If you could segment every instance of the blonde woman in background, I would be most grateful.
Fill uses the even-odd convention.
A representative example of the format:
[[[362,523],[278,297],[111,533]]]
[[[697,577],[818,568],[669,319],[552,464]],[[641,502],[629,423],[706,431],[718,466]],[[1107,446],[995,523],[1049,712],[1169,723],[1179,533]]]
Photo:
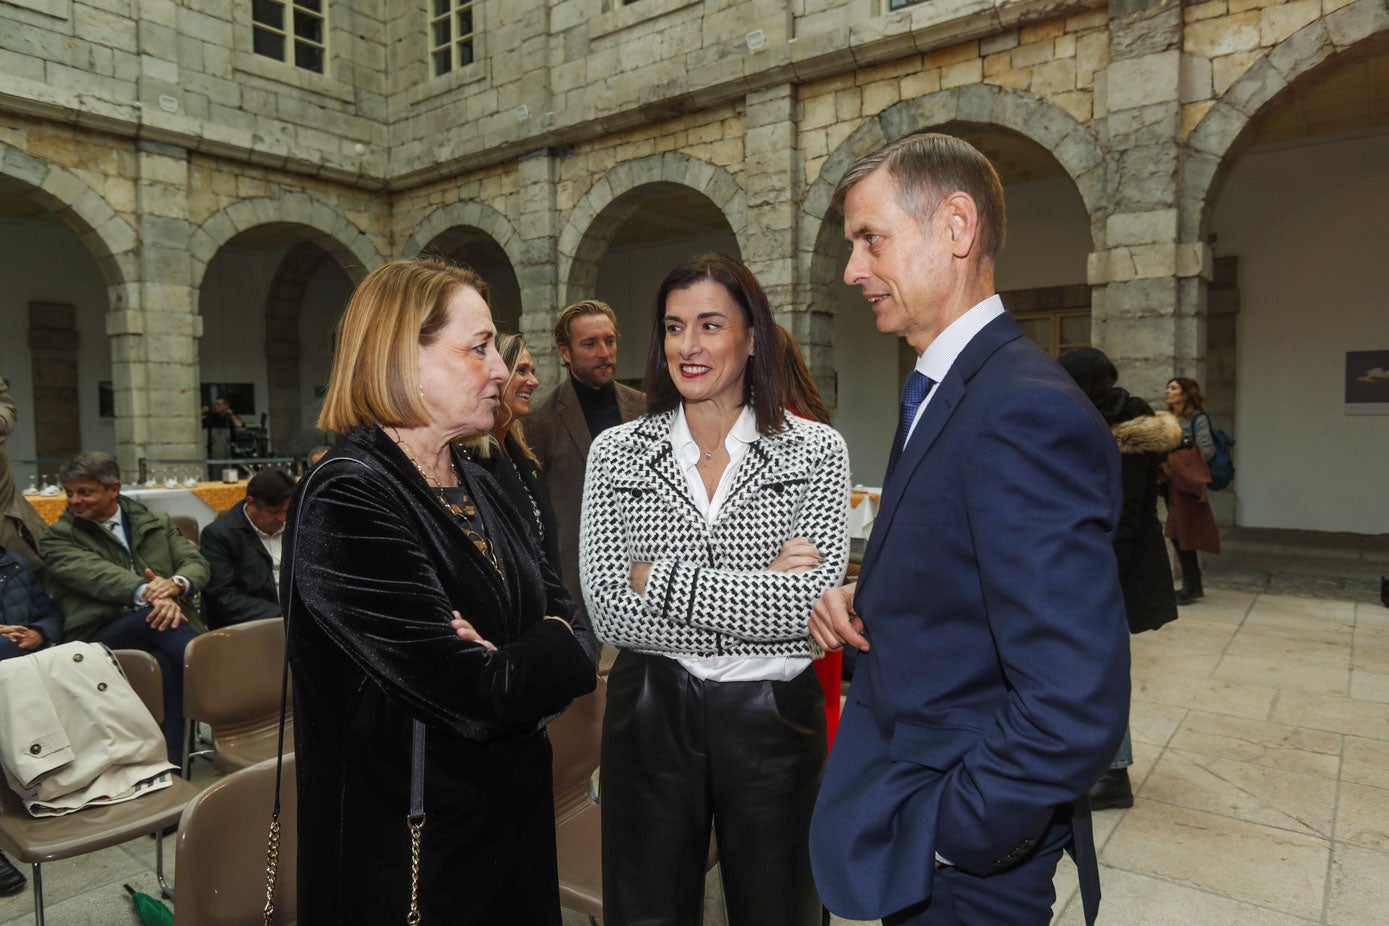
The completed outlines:
[[[548,562],[559,569],[558,535],[554,511],[539,462],[525,439],[522,420],[530,414],[532,396],[540,384],[533,359],[523,334],[498,333],[497,348],[508,370],[508,377],[502,388],[502,402],[490,433],[466,442],[470,457],[490,472],[516,507],[534,526],[537,538]]]

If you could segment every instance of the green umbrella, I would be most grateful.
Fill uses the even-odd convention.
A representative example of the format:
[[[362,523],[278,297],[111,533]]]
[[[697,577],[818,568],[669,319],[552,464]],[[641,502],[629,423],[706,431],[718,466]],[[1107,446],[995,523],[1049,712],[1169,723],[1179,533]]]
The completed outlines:
[[[130,894],[133,905],[141,923],[145,926],[174,926],[175,921],[173,912],[161,901],[145,893],[136,891],[129,884],[124,884],[124,888]]]

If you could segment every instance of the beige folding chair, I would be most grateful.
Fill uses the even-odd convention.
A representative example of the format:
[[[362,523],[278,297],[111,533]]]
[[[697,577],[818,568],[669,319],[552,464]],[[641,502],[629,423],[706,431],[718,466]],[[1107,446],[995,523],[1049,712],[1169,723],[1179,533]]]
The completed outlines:
[[[260,926],[266,890],[266,847],[273,800],[276,762],[273,757],[220,778],[186,806],[180,823],[176,852],[179,893],[175,908],[177,926]],[[281,794],[279,864],[275,895],[275,925],[296,922],[297,799],[294,754],[285,755]]]
[[[285,651],[284,620],[272,618],[231,625],[198,635],[186,646],[184,657],[184,706],[188,727],[185,743],[184,772],[187,776],[194,756],[208,753],[195,751],[197,726],[200,721],[211,726],[212,759],[214,766],[225,772],[243,768],[274,756],[277,748],[283,662]],[[286,727],[286,743],[293,748],[292,712]]]
[[[600,677],[595,691],[578,699],[547,727],[553,754],[553,789],[556,819],[556,841],[561,905],[595,919],[603,916],[602,886],[601,812],[592,790],[591,780],[600,760],[600,747],[606,698],[606,682]],[[706,870],[712,869],[718,860],[716,841],[711,838]]]
[[[198,794],[198,787],[175,775],[172,786],[119,804],[91,807],[59,817],[32,818],[16,794],[8,786],[0,789],[0,849],[31,866],[36,926],[43,926],[45,921],[41,864],[71,858],[116,845],[150,834],[156,834],[156,872],[164,896],[173,897],[164,875],[162,830],[177,823],[185,805]],[[141,651],[121,650],[114,652],[128,679],[158,724],[164,720],[160,669],[153,655]]]
[[[196,519],[187,515],[171,515],[170,519],[173,525],[179,530],[182,535],[196,546],[200,544],[200,528]]]
[[[606,683],[601,678],[595,691],[578,699],[547,727],[553,754],[553,787],[561,906],[595,917],[602,916],[601,818],[599,806],[592,793],[591,779],[599,764],[602,722],[606,699]]]

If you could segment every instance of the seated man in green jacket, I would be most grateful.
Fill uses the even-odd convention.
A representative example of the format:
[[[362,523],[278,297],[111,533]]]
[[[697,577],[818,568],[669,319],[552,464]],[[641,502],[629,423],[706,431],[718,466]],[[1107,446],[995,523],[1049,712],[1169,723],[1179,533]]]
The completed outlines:
[[[153,512],[138,501],[120,496],[120,471],[115,459],[105,453],[80,453],[60,469],[59,478],[67,494],[68,509],[40,540],[55,600],[66,617],[67,638],[102,643],[114,649],[138,649],[153,653],[162,670],[165,719],[163,725],[170,763],[181,764],[183,735],[183,651],[197,632],[187,621],[196,616],[196,593],[209,581],[209,564],[162,512]]]

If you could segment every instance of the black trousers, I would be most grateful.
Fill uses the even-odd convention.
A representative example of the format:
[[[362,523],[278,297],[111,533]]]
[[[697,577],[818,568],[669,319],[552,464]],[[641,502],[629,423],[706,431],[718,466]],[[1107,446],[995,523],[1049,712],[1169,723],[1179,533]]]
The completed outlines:
[[[813,883],[808,852],[809,825],[826,758],[824,694],[812,667],[790,681],[710,682],[694,677],[672,659],[622,651],[609,677],[601,760],[601,788],[604,922],[609,926],[698,926],[702,920],[704,875],[712,825],[716,832],[729,926],[820,926],[822,909]]]
[[[1181,549],[1176,540],[1172,540],[1171,544],[1177,555],[1182,575],[1183,588],[1190,590],[1194,587],[1200,587],[1202,577],[1197,551]]]

